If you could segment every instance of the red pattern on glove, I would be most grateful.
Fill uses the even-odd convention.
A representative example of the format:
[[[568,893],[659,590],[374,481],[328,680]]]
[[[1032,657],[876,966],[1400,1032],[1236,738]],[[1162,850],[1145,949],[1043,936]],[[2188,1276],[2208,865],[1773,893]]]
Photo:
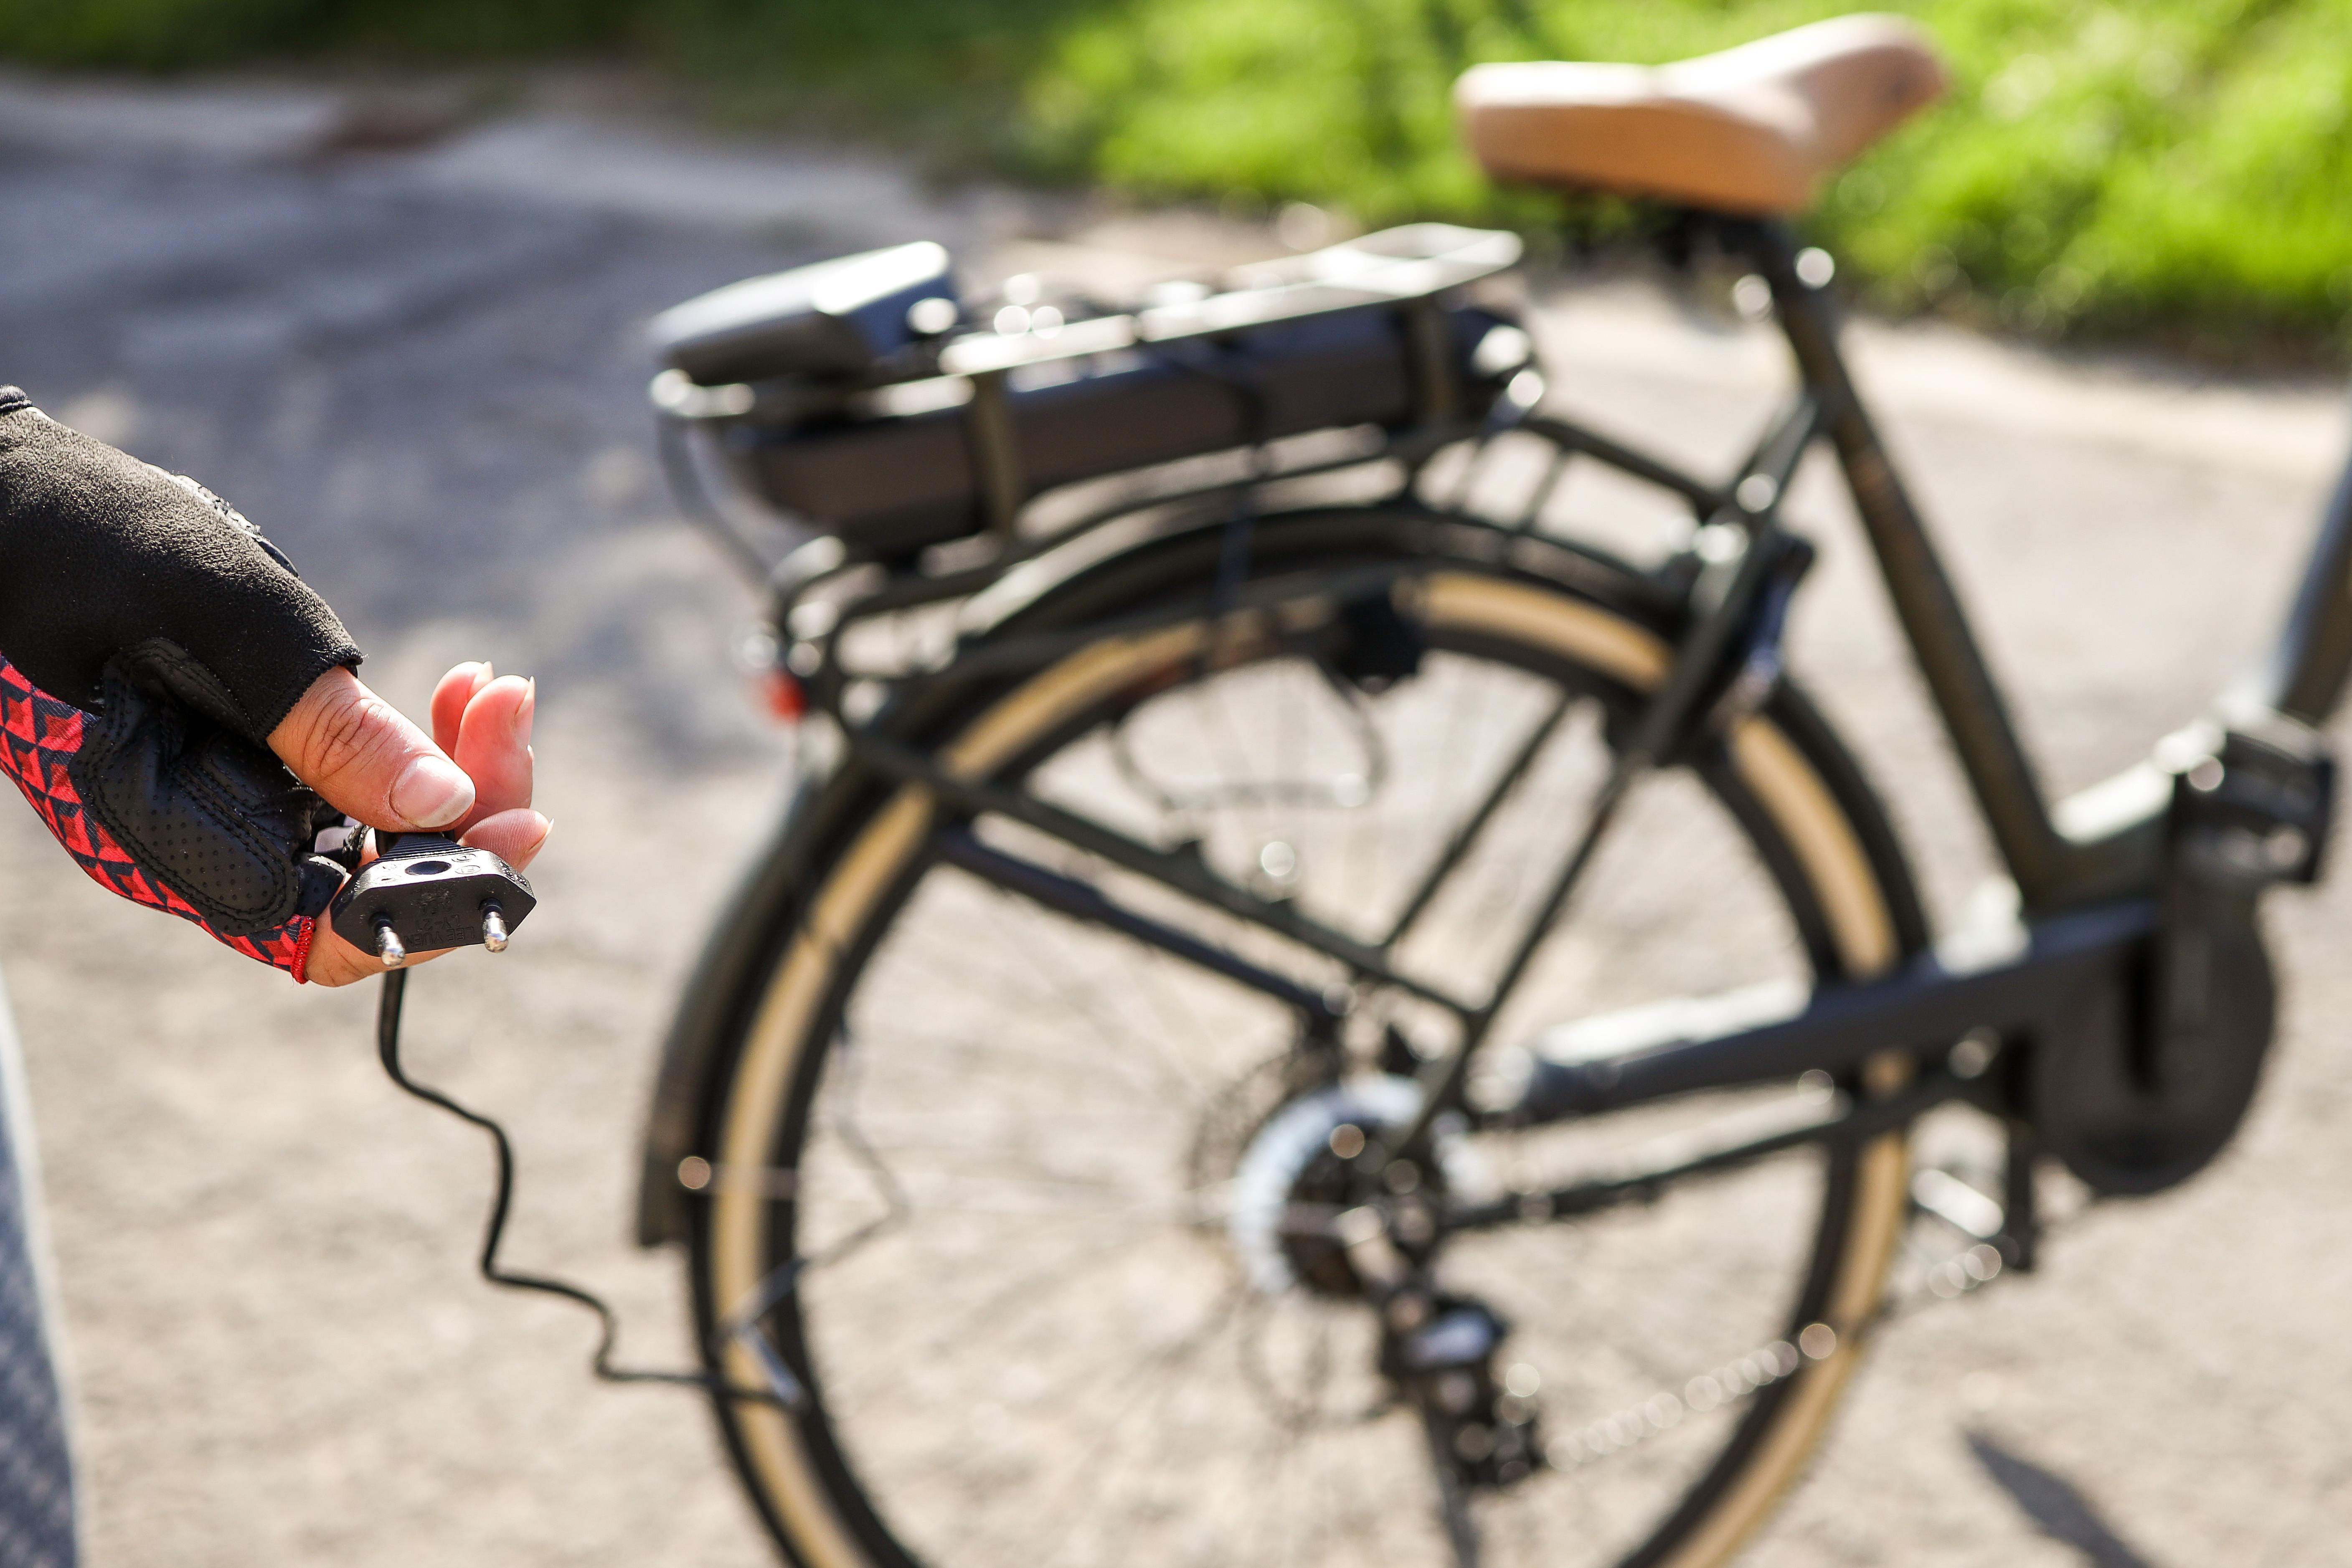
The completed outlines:
[[[111,835],[88,813],[68,772],[69,765],[82,746],[87,714],[31,685],[11,664],[0,658],[0,763],[56,837],[91,879],[118,895],[194,922],[226,945],[304,982],[316,921],[302,915],[270,931],[235,937],[214,930],[194,909],[140,867]]]

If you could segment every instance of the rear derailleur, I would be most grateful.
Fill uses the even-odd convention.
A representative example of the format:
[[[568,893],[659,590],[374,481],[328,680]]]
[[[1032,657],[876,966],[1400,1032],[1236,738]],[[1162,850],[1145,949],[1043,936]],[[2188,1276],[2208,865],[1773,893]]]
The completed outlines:
[[[1463,1489],[1498,1489],[1524,1480],[1544,1463],[1532,1387],[1514,1392],[1496,1373],[1496,1361],[1510,1325],[1482,1300],[1433,1289],[1391,1237],[1387,1215],[1368,1205],[1339,1215],[1339,1226],[1349,1263],[1381,1321],[1381,1370],[1419,1411],[1433,1458]]]
[[[1496,1375],[1495,1362],[1508,1325],[1483,1303],[1466,1297],[1402,1295],[1391,1300],[1383,1314],[1382,1372],[1402,1389],[1421,1414],[1433,1454],[1465,1489],[1499,1489],[1523,1480],[1543,1463],[1536,1407],[1530,1398],[1509,1391]],[[1428,1316],[1420,1327],[1399,1333],[1391,1324],[1396,1308],[1409,1301]]]

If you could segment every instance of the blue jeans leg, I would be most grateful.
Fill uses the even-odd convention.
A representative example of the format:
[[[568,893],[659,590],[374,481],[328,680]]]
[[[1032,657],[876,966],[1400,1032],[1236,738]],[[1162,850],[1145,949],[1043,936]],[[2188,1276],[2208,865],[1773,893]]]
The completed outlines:
[[[61,1393],[45,1319],[34,1206],[37,1202],[29,1126],[16,1058],[16,1042],[4,992],[0,994],[0,1568],[72,1568],[77,1560],[73,1480]]]

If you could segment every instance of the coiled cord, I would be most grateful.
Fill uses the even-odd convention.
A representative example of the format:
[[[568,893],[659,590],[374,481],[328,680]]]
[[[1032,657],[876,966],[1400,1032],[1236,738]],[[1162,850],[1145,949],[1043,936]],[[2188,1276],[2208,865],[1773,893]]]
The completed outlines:
[[[543,1294],[573,1302],[597,1316],[600,1335],[590,1364],[593,1376],[602,1381],[619,1384],[656,1384],[695,1388],[715,1396],[790,1409],[792,1404],[773,1391],[737,1387],[713,1373],[628,1368],[614,1364],[619,1322],[614,1308],[593,1290],[564,1280],[506,1268],[497,1259],[513,1194],[515,1169],[511,1142],[500,1122],[410,1077],[401,1059],[400,1032],[408,971],[395,968],[383,975],[377,1021],[378,1056],[386,1074],[402,1090],[488,1133],[495,1154],[494,1194],[478,1259],[478,1272],[487,1282],[501,1289]]]

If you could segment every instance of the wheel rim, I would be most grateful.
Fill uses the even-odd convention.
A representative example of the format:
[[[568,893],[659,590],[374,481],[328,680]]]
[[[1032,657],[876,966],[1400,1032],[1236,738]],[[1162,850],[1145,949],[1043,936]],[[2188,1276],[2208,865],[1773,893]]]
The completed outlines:
[[[1122,1555],[1185,1556],[1205,1552],[1228,1563],[1260,1554],[1318,1561],[1381,1539],[1385,1561],[1444,1557],[1425,1507],[1421,1551],[1403,1543],[1395,1497],[1402,1478],[1428,1470],[1407,1419],[1359,1420],[1334,1436],[1338,1417],[1359,1415],[1378,1399],[1377,1379],[1360,1375],[1370,1360],[1347,1336],[1365,1337],[1365,1313],[1348,1304],[1265,1296],[1242,1288],[1230,1247],[1203,1240],[1200,1215],[1157,1215],[1163,1231],[1129,1247],[1143,1262],[1107,1260],[1095,1269],[1093,1306],[1031,1302],[1029,1324],[978,1329],[963,1319],[960,1342],[928,1361],[908,1348],[923,1331],[881,1304],[906,1298],[910,1258],[928,1247],[933,1270],[951,1265],[961,1282],[995,1275],[978,1293],[1003,1296],[1018,1282],[995,1225],[1027,1237],[1052,1226],[1037,1217],[973,1215],[975,1195],[1020,1194],[1034,1204],[1036,1187],[985,1175],[985,1160],[1046,1147],[1059,1165],[1042,1168],[1059,1181],[1087,1184],[1098,1196],[1106,1177],[1150,1166],[1158,1177],[1176,1161],[1138,1152],[1175,1135],[1122,1130],[1104,1096],[1119,1088],[1108,1079],[1083,1115],[1052,1112],[1053,1127],[999,1121],[993,1147],[968,1147],[953,1171],[922,1170],[903,1146],[925,1114],[934,1116],[933,1133],[964,1108],[926,1110],[908,1085],[944,1082],[938,1072],[902,1071],[922,1030],[908,1009],[927,991],[949,988],[966,1012],[994,985],[1001,1016],[1031,1020],[1031,1040],[1015,1048],[996,1030],[987,1078],[1002,1083],[1024,1050],[1031,1072],[1085,1073],[1107,1061],[1129,1077],[1122,1093],[1181,1097],[1181,1070],[1202,1070],[1217,1048],[1224,1084],[1284,1043],[1258,1018],[1180,977],[1174,984],[1193,1029],[1181,1062],[1150,1065],[1150,1040],[1091,1062],[1043,1018],[1058,1010],[1083,1029],[1101,1024],[1067,989],[1011,1003],[1010,966],[1036,963],[1043,948],[1027,925],[1056,919],[1007,909],[1005,895],[956,890],[935,871],[909,896],[900,887],[929,824],[925,801],[908,791],[884,806],[834,868],[801,940],[770,986],[740,1067],[722,1131],[721,1160],[739,1166],[774,1161],[781,1142],[803,1180],[801,1250],[815,1256],[891,1208],[891,1185],[928,1219],[929,1230],[903,1224],[856,1258],[812,1273],[781,1330],[810,1360],[833,1420],[830,1430],[803,1430],[766,1412],[735,1411],[735,1435],[759,1496],[804,1559],[825,1565],[890,1558],[893,1534],[921,1560],[945,1565],[1017,1557],[1025,1562],[1094,1562],[1116,1546]],[[1446,1275],[1491,1293],[1519,1322],[1513,1355],[1546,1374],[1545,1415],[1556,1440],[1584,1426],[1587,1413],[1618,1414],[1633,1394],[1650,1394],[1781,1332],[1793,1305],[1851,1327],[1871,1306],[1901,1205],[1901,1142],[1888,1138],[1834,1171],[1777,1165],[1732,1205],[1677,1202],[1685,1229],[1742,1237],[1747,1252],[1719,1259],[1715,1277],[1748,1283],[1748,1301],[1693,1287],[1687,1246],[1673,1244],[1673,1226],[1584,1226],[1577,1238],[1589,1254],[1580,1270],[1557,1228],[1481,1238],[1448,1256]],[[1546,1476],[1485,1506],[1490,1560],[1515,1561],[1541,1552],[1547,1562],[1612,1561],[1650,1541],[1642,1559],[1694,1564],[1720,1560],[1738,1545],[1801,1465],[1853,1359],[1849,1347],[1760,1395],[1660,1434],[1615,1464],[1605,1485],[1578,1481],[1586,1472]],[[1815,943],[1826,942],[1846,973],[1872,973],[1894,956],[1889,911],[1853,828],[1804,753],[1770,722],[1755,719],[1739,730],[1730,749],[1729,781],[1760,811],[1816,915]],[[1655,680],[1666,655],[1654,637],[1623,619],[1549,592],[1465,574],[1440,574],[1428,580],[1423,612],[1434,636],[1457,649],[1546,650],[1635,690]],[[1093,647],[1021,689],[965,731],[945,754],[960,772],[987,774],[1077,712],[1133,684],[1139,674],[1181,666],[1202,647],[1202,628],[1189,625]],[[707,1298],[721,1307],[754,1288],[780,1254],[772,1205],[722,1191],[709,1215]],[[818,1091],[803,1055],[829,1005],[827,991],[845,955],[856,955],[869,926],[904,896],[908,902],[893,924],[904,951],[856,959],[866,980],[844,1011],[862,1080],[836,1069],[813,1101],[796,1105],[793,1093]],[[1687,1325],[1656,1312],[1644,1344],[1602,1356],[1561,1302],[1586,1281],[1618,1298],[1646,1279],[1655,1300],[1714,1303]],[[1097,810],[1123,771],[1131,795],[1182,798],[1181,778],[1137,778],[1107,741],[1061,752],[1038,780],[1046,794],[1062,788]],[[1176,1412],[1211,1406],[1228,1426],[1224,1439],[1191,1438],[1187,1463],[1129,1456],[1123,1432],[1139,1425],[1160,1439],[1183,1426]],[[1608,997],[1613,955],[1606,943],[1579,954],[1573,942],[1548,966],[1566,994]],[[1311,1419],[1280,1397],[1284,1373],[1270,1364],[1239,1374],[1252,1353],[1261,1364],[1288,1361],[1289,1369],[1349,1361],[1350,1373],[1319,1386]],[[1630,891],[1612,914],[1623,930],[1672,911],[1674,896],[1643,901],[1638,866],[1619,879]],[[977,931],[1002,947],[993,960],[944,952],[907,934],[931,930]],[[1442,690],[1449,660],[1473,668],[1465,653],[1440,653],[1421,679],[1391,695],[1451,700],[1458,720],[1465,692]],[[1094,1352],[1095,1373],[1085,1372],[1070,1322],[1124,1324],[1121,1346]],[[1116,939],[1085,931],[1062,935],[1064,974],[1099,974],[1106,961],[1095,953],[1083,964],[1066,954]],[[1052,1393],[1022,1399],[1020,1388],[971,1381],[976,1367],[1019,1372]],[[1250,1500],[1271,1491],[1321,1496],[1319,1514],[1295,1505],[1282,1517]],[[1611,1131],[1664,1136],[1691,1119],[1686,1107]],[[1140,1367],[1157,1370],[1144,1409],[1108,1376]],[[912,1355],[927,1369],[929,1394],[890,1385]],[[1199,1523],[1251,1515],[1250,1545]],[[948,1479],[943,1467],[955,1456],[996,1456],[960,1479]],[[803,1116],[818,1131],[807,1149],[778,1132]],[[1249,1405],[1280,1440],[1269,1445],[1234,1412]],[[1129,747],[1174,758],[1182,748],[1128,734]],[[1212,833],[1204,851],[1231,869],[1236,848]],[[1087,1392],[1097,1405],[1127,1412],[1087,1426]],[[1180,1142],[1199,1142],[1198,1119],[1174,1121]],[[1346,880],[1325,902],[1370,898]],[[821,1185],[845,1194],[830,1213],[814,1194]],[[1537,1310],[1510,1301],[1541,1280]],[[1692,802],[1663,801],[1664,820],[1690,813]],[[1149,1545],[1138,1538],[1141,1520],[1165,1521]],[[1553,1150],[1567,1159],[1606,1157],[1606,1151]],[[1458,738],[1457,721],[1442,754],[1464,754]],[[827,1127],[828,1105],[857,1108]],[[1277,694],[1258,695],[1260,715],[1279,706]],[[1549,1490],[1571,1500],[1523,1506]],[[1192,748],[1194,760],[1217,750],[1206,738]],[[872,1084],[887,1081],[886,1104],[874,1104]],[[1454,923],[1433,926],[1440,952]],[[1145,731],[1148,702],[1126,729]],[[1591,923],[1605,931],[1612,911],[1603,907]],[[871,1515],[861,1505],[859,1488],[880,1507]],[[1660,1531],[1677,1497],[1689,1502]],[[1406,775],[1391,787],[1409,792],[1417,781]],[[1324,862],[1323,846],[1298,845]],[[1264,776],[1246,781],[1263,796]],[[1318,1435],[1302,1438],[1302,1420]]]

